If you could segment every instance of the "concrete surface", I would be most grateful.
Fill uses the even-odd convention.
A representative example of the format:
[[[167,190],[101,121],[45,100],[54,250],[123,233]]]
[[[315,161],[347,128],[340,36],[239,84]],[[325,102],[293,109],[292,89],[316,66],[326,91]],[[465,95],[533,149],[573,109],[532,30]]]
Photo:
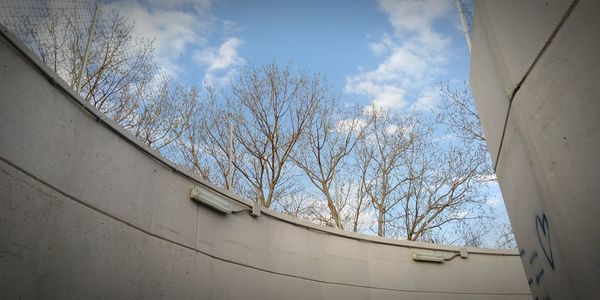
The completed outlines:
[[[517,251],[468,248],[468,258],[457,257],[441,264],[412,261],[412,249],[434,251],[450,258],[461,249],[455,247],[377,238],[314,225],[267,209],[256,219],[246,213],[223,215],[189,200],[189,189],[195,185],[218,192],[233,205],[234,210],[247,209],[249,202],[215,188],[182,170],[141,144],[94,109],[80,103],[62,81],[44,66],[7,33],[0,41],[0,299],[61,299],[70,298],[129,299],[133,298],[206,299],[530,299],[531,295]]]
[[[534,298],[541,299],[594,299],[600,297],[600,286],[596,283],[600,273],[600,220],[597,216],[600,211],[600,186],[597,174],[600,167],[600,77],[600,2],[588,0],[565,3],[544,1],[515,2],[507,1],[478,1],[475,31],[480,38],[472,42],[473,62],[471,73],[475,99],[478,107],[485,134],[493,139],[488,145],[498,154],[496,172]],[[491,107],[503,107],[496,112],[501,116],[494,116]],[[502,69],[498,67],[498,61],[504,61]],[[501,80],[507,72],[509,80]],[[515,90],[515,82],[521,85]]]

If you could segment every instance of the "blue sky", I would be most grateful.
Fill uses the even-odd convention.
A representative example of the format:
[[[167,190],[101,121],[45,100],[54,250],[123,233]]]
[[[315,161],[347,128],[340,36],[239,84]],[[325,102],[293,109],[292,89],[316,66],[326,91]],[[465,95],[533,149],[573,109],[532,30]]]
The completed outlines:
[[[158,62],[165,71],[189,85],[201,85],[206,82],[217,86],[226,86],[242,66],[249,64],[259,65],[274,61],[281,64],[292,62],[295,68],[326,76],[334,92],[342,94],[342,101],[350,103],[373,104],[397,110],[417,110],[427,113],[439,99],[439,83],[460,84],[469,77],[469,54],[454,1],[428,0],[424,1],[374,0],[335,1],[299,0],[256,0],[252,1],[232,0],[215,1],[211,0],[126,0],[111,2],[108,6],[135,22],[134,34],[141,37],[154,38]],[[488,189],[493,196],[489,204],[495,207],[501,221],[506,222],[507,218],[499,188],[495,184]]]
[[[160,1],[156,0],[117,1],[109,5],[136,22],[137,35],[155,38],[156,53],[162,66],[168,71],[191,84],[206,82],[225,85],[241,66],[248,63],[261,64],[274,61],[283,64],[292,62],[296,68],[326,75],[334,90],[342,92],[344,101],[368,104],[372,102],[392,108],[414,108],[426,110],[436,101],[438,82],[460,81],[468,77],[468,53],[453,1],[318,1],[264,0],[248,1],[226,0],[219,1],[193,0]]]

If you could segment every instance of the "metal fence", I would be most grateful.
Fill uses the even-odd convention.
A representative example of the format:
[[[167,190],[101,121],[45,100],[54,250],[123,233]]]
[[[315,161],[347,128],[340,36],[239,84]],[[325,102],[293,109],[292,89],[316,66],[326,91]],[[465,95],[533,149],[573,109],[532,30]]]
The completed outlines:
[[[471,37],[473,30],[473,22],[474,4],[474,0],[455,0],[463,31],[465,38],[469,51],[471,50]]]
[[[116,66],[112,69],[124,69],[125,64],[133,64],[140,63],[140,59],[145,59],[149,63],[142,72],[153,74],[151,80],[146,79],[145,86],[150,90],[159,91],[165,87],[164,82],[172,81],[170,74],[155,64],[149,37],[136,37],[128,26],[133,26],[133,20],[128,20],[105,7],[102,2],[94,0],[0,0],[0,23],[16,36],[44,62],[85,99],[92,102],[93,94],[98,91],[90,91],[90,85],[86,86],[87,79],[100,69],[98,48],[102,46],[109,47],[107,39],[114,38],[109,35],[128,35],[121,42],[127,42],[117,47],[111,47],[113,58],[117,56],[122,66]],[[168,88],[173,90],[172,84],[167,84]],[[145,74],[138,74],[139,78]],[[124,76],[128,74],[116,74]],[[122,70],[117,72],[126,73]]]
[[[182,113],[181,100],[190,95],[191,88],[178,83],[170,74],[157,65],[153,51],[152,38],[135,36],[133,29],[133,20],[129,20],[95,0],[58,0],[54,1],[34,0],[0,0],[0,22],[19,39],[49,67],[53,70],[87,102],[114,120],[150,146],[158,150],[162,148],[167,141],[172,141],[169,135],[178,124],[178,114]],[[157,142],[153,137],[161,137]]]

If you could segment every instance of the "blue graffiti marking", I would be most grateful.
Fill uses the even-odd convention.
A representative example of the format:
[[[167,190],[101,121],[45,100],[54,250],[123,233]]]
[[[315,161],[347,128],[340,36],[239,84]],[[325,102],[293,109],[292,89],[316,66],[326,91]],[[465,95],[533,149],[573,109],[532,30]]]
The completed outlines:
[[[544,272],[544,271],[542,268],[536,277],[536,284],[540,284],[539,283],[543,276]]]
[[[533,251],[535,252],[530,256],[529,261],[530,265],[533,264],[534,260],[536,259],[538,255],[537,251]]]
[[[545,214],[542,214],[542,217],[536,215],[536,229],[540,245],[549,263],[553,270],[555,269],[551,243],[549,223]]]

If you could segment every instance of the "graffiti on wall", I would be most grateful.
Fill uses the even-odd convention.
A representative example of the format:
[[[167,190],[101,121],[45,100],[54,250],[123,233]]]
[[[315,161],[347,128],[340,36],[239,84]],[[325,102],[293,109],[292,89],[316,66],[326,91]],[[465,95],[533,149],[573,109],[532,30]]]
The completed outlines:
[[[524,261],[529,263],[530,268],[536,271],[532,272],[528,272],[528,274],[534,274],[528,279],[528,283],[531,287],[535,282],[535,286],[539,286],[543,283],[545,270],[544,267],[553,272],[555,269],[555,262],[552,250],[552,246],[550,226],[547,216],[543,213],[540,215],[535,214],[535,225],[538,241],[538,247],[529,254],[525,250],[521,250],[520,253]],[[534,292],[533,295],[534,299],[539,300],[539,299],[550,300],[548,294],[541,297]]]
[[[542,217],[536,215],[536,227],[538,239],[541,247],[548,262],[553,270],[555,269],[554,260],[552,252],[552,247],[551,243],[549,223],[545,214],[542,214]]]

